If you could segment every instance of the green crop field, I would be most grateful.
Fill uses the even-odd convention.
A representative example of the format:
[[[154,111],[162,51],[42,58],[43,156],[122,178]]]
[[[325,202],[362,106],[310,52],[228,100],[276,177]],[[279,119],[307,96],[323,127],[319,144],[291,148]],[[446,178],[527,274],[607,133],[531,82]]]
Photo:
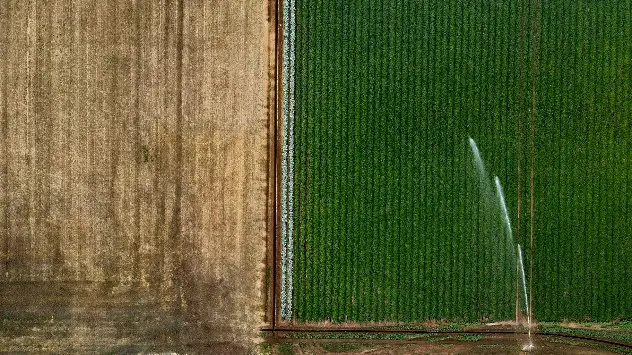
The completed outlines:
[[[533,7],[525,0],[525,28],[521,41],[521,1],[295,0],[292,55],[284,70],[292,75],[292,128],[284,127],[292,142],[284,157],[293,159],[284,188],[292,208],[284,225],[290,229],[292,253],[283,251],[292,261],[283,274],[292,273],[288,286],[291,318],[297,321],[417,321],[441,319],[466,321],[512,319],[515,311],[516,258],[496,205],[483,192],[467,137],[472,137],[480,148],[490,184],[496,175],[503,184],[514,239],[518,239],[518,184],[521,188],[520,242],[527,253],[527,270],[533,261],[533,311],[536,320],[607,320],[632,317],[632,5],[632,1],[538,1],[535,71],[533,67]],[[529,260],[529,177],[532,88],[536,93],[533,260]],[[524,94],[520,101],[520,66],[522,57]],[[520,180],[518,176],[518,142],[522,147]],[[518,121],[524,130],[518,140]]]

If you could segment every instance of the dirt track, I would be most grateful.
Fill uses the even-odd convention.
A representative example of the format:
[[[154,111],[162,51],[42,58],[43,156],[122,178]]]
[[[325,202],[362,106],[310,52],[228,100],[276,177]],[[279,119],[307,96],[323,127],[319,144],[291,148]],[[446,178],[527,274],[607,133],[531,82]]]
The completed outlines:
[[[487,336],[481,340],[461,341],[456,339],[438,338],[428,341],[388,341],[362,340],[353,342],[345,341],[315,341],[311,340],[295,342],[291,346],[295,354],[312,354],[335,353],[340,352],[343,348],[345,354],[483,354],[610,354],[616,354],[616,352],[600,349],[598,343],[587,341],[579,342],[555,337],[539,338],[538,346],[533,352],[522,352],[522,344],[512,336]]]
[[[23,1],[0,1],[0,242],[0,305],[4,322],[0,332],[0,351],[35,350],[48,352],[162,349],[200,349],[204,351],[239,353],[251,348],[263,319],[264,287],[263,283],[267,221],[269,118],[271,54],[269,12],[267,1],[135,0],[79,0]]]
[[[397,337],[385,338],[374,338],[368,333],[361,333],[358,338],[307,338],[303,336],[294,337],[291,333],[276,332],[275,337],[271,342],[273,348],[291,348],[295,354],[315,354],[343,352],[347,354],[452,354],[550,354],[613,354],[632,349],[628,346],[614,343],[605,339],[599,340],[568,335],[558,335],[536,334],[533,339],[535,346],[530,352],[523,351],[523,346],[529,342],[526,334],[485,332],[479,333],[458,333],[441,332],[422,334],[417,334],[410,338],[401,339]]]

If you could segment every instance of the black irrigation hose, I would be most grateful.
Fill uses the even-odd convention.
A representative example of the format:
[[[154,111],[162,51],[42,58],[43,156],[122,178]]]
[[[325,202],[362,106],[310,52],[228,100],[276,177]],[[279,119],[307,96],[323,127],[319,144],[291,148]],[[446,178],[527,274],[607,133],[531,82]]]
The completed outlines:
[[[280,328],[265,328],[260,330],[263,331],[277,333],[299,333],[303,332],[320,333],[347,333],[396,334],[476,334],[480,335],[489,334],[496,334],[500,335],[509,334],[527,334],[508,329],[504,330],[479,330],[475,331],[459,330],[428,330],[406,329],[394,329],[354,328],[345,329],[335,328]],[[582,335],[563,333],[545,332],[536,332],[532,334],[535,336],[552,336],[592,341],[632,349],[632,343],[597,337],[593,337]],[[383,339],[387,340],[408,342],[416,340],[414,339]]]

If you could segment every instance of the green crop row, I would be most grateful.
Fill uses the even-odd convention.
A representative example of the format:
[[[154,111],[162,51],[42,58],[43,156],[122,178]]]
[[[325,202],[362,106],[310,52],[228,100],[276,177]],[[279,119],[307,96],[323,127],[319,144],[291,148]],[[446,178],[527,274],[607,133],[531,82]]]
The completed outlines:
[[[518,184],[521,188],[520,243],[529,250],[529,178],[532,84],[535,77],[537,112],[535,148],[534,316],[542,320],[579,319],[605,320],[632,316],[632,225],[630,215],[632,203],[632,146],[630,68],[632,61],[632,3],[613,0],[596,2],[542,2],[538,10],[537,71],[532,70],[532,9],[526,1],[524,41],[520,41],[521,10],[519,1],[494,2],[385,0],[350,1],[330,0],[296,0],[296,17],[294,217],[295,221],[294,318],[303,321],[413,321],[435,320],[488,321],[514,318],[516,281],[515,256],[505,234],[501,217],[486,211],[487,197],[482,196],[468,143],[468,136],[477,141],[491,181],[496,174],[502,182],[515,238],[517,233]],[[523,59],[524,97],[520,106],[520,54]],[[519,142],[522,148],[520,180],[517,171]],[[517,139],[519,121],[524,134]],[[532,266],[527,252],[526,268]]]

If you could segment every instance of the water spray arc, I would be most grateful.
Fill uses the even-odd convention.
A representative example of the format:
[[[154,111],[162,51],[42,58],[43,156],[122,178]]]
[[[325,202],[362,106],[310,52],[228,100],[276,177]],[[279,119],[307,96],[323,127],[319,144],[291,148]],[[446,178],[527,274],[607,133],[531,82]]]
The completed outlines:
[[[527,316],[527,322],[529,343],[522,349],[527,351],[534,348],[532,340],[531,330],[532,308],[531,310],[532,301],[530,298],[530,293],[527,292],[527,285],[522,248],[520,244],[514,242],[511,223],[506,205],[505,197],[499,177],[495,175],[494,182],[496,189],[496,195],[508,240],[512,251],[511,253],[516,256],[516,290],[517,294],[516,303],[516,309],[517,315],[519,308],[519,287],[518,283],[522,280],[522,288],[524,301],[524,305]],[[479,149],[474,140],[469,136],[468,141],[473,154],[475,164],[478,171],[480,186],[481,190],[484,195],[489,196],[491,188]],[[531,282],[528,287],[531,289]]]
[[[523,256],[522,251],[520,244],[517,245],[518,253],[518,260],[521,272],[521,275],[523,290],[525,306],[525,311],[526,309],[527,314],[529,314],[529,304],[527,290],[526,282],[526,278],[524,268]]]

